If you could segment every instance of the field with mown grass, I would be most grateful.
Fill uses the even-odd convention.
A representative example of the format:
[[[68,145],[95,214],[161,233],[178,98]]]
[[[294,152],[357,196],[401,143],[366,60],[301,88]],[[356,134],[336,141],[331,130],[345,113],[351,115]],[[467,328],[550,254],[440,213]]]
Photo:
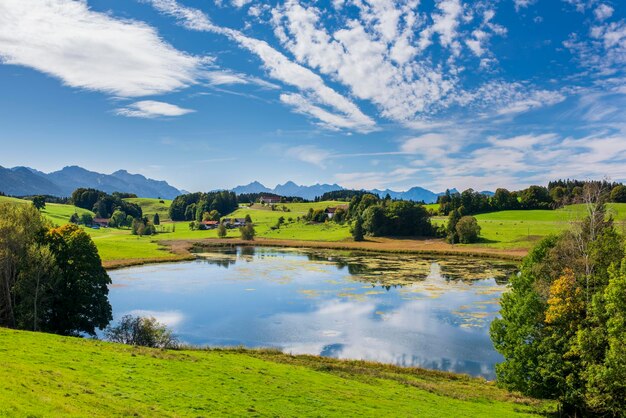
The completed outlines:
[[[104,228],[97,230],[86,228],[96,244],[103,262],[108,266],[115,265],[118,260],[125,265],[132,261],[141,262],[177,260],[181,258],[181,254],[173,254],[166,248],[159,244],[160,241],[177,241],[211,239],[218,239],[217,230],[199,231],[190,231],[188,222],[170,222],[166,214],[172,201],[142,198],[140,199],[128,199],[140,205],[145,214],[151,217],[155,211],[159,213],[162,221],[158,235],[151,237],[132,236],[129,229]],[[564,230],[574,221],[583,217],[585,213],[584,205],[572,205],[558,210],[505,211],[476,215],[481,229],[481,240],[478,244],[457,245],[469,251],[477,248],[503,250],[527,250],[544,236]],[[310,224],[297,220],[305,215],[310,208],[317,209],[345,205],[345,202],[326,201],[328,202],[294,203],[284,204],[288,211],[283,211],[283,205],[277,205],[273,212],[270,207],[256,204],[251,207],[244,205],[225,217],[232,218],[243,218],[247,215],[251,215],[258,238],[300,241],[317,241],[330,243],[351,240],[350,228],[348,224],[341,225],[331,222],[320,224]],[[54,223],[60,225],[68,222],[73,213],[81,214],[89,211],[69,205],[47,204],[42,213]],[[626,232],[626,204],[608,204],[608,210],[615,220],[616,226],[621,232]],[[0,196],[0,202],[23,204],[30,203],[24,200]],[[240,234],[237,229],[230,229],[226,238],[239,238]],[[446,217],[433,217],[434,225],[446,224]],[[274,228],[280,216],[286,220],[279,228]],[[426,205],[431,209],[437,205]]]
[[[550,234],[558,233],[568,228],[571,224],[583,218],[586,214],[586,209],[583,204],[567,206],[556,210],[516,210],[504,211],[475,215],[481,228],[481,243],[473,244],[467,246],[482,246],[502,249],[521,248],[529,248],[542,238]],[[606,210],[614,219],[616,228],[621,232],[626,232],[626,203],[609,203]],[[432,220],[434,224],[445,224],[447,218],[437,217]]]
[[[144,216],[148,216],[151,221],[155,213],[158,213],[161,221],[166,221],[170,220],[169,215],[169,210],[172,200],[163,199],[141,198],[126,198],[125,201],[132,203],[138,204],[142,209]]]
[[[254,351],[238,349],[168,351],[133,347],[92,340],[0,329],[0,416],[163,416],[343,416],[497,417],[536,416],[556,410],[554,404],[521,397],[500,389],[484,380],[438,372],[353,361],[341,361],[310,356],[291,356],[272,351]]]

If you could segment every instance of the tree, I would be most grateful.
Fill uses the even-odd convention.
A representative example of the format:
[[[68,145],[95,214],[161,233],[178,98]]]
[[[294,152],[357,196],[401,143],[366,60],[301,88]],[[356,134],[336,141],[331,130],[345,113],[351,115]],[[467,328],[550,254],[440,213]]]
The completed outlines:
[[[70,223],[77,224],[80,222],[80,219],[77,213],[73,213],[70,218],[69,221]]]
[[[457,221],[455,228],[456,232],[459,242],[464,244],[473,243],[477,241],[481,229],[475,217],[471,216],[463,216]]]
[[[172,331],[168,329],[166,325],[160,323],[153,317],[144,317],[125,315],[116,326],[108,327],[105,332],[106,337],[109,341],[131,345],[167,349],[178,348],[178,341]]]
[[[610,195],[610,199],[612,202],[621,203],[626,203],[626,186],[622,185],[616,185],[611,191]]]
[[[218,228],[217,233],[219,238],[225,238],[227,235],[227,229],[224,223],[220,222],[218,226]]]
[[[241,239],[246,240],[254,240],[255,234],[256,233],[254,228],[252,224],[246,224],[245,226],[241,227],[240,226]]]
[[[382,206],[376,205],[371,205],[364,210],[362,215],[363,221],[363,227],[366,234],[373,236],[383,236],[387,233],[386,223],[385,210]]]
[[[358,216],[355,222],[355,224],[352,230],[352,234],[354,241],[363,241],[364,239],[364,235],[363,222],[362,217]]]
[[[42,326],[42,330],[67,335],[79,335],[83,333],[95,335],[95,328],[104,329],[112,318],[111,307],[108,300],[108,285],[112,282],[103,266],[96,247],[90,237],[84,230],[73,224],[68,224],[58,228],[51,229],[45,238],[56,260],[56,264],[59,270],[59,276],[55,284],[50,309],[50,315]]]
[[[545,187],[533,185],[526,189],[521,191],[520,198],[520,202],[521,206],[525,209],[549,209],[552,202],[552,198],[551,198],[547,188]]]
[[[106,195],[106,193],[95,189],[91,189],[79,188],[72,193],[71,200],[75,206],[88,210],[92,210],[98,200]]]
[[[245,219],[245,223],[252,223],[252,219],[250,215],[251,214],[246,214]]]
[[[46,204],[46,200],[44,196],[36,196],[32,198],[33,205],[37,210],[41,210],[45,208]]]
[[[15,327],[27,321],[20,321],[20,298],[15,290],[22,289],[32,289],[31,285],[25,286],[18,283],[24,280],[28,280],[33,277],[25,272],[27,267],[38,268],[38,260],[28,258],[31,247],[41,241],[50,224],[33,205],[18,205],[6,203],[0,205],[0,326]],[[28,307],[33,306],[28,302]]]
[[[518,275],[511,277],[511,291],[502,296],[500,316],[492,322],[491,335],[495,348],[506,358],[496,369],[499,384],[531,396],[559,400],[564,415],[600,415],[621,416],[626,407],[626,348],[624,343],[626,335],[626,291],[624,275],[626,268],[617,269],[618,263],[625,264],[623,239],[615,231],[611,218],[606,216],[603,202],[606,196],[599,184],[586,183],[578,196],[586,203],[587,217],[562,234],[544,239],[525,257]]]
[[[124,226],[127,226],[127,216],[123,211],[117,210],[112,214],[112,215],[109,222],[109,226],[117,228],[120,228]]]
[[[158,213],[155,213],[153,217],[153,224],[156,225],[160,225],[160,218]]]
[[[91,226],[93,223],[93,217],[91,214],[87,213],[84,213],[80,215],[80,223],[86,226]]]
[[[606,354],[602,360],[596,362],[586,371],[585,376],[587,383],[587,394],[586,401],[595,411],[611,416],[622,416],[626,410],[626,359],[626,259],[621,262],[621,267],[614,265],[610,271],[611,278],[604,292],[603,297],[599,297],[594,300],[594,312],[597,317],[606,317],[606,342],[604,346]]]
[[[452,244],[459,243],[458,233],[456,227],[458,222],[461,218],[461,209],[455,209],[450,212],[448,216],[448,220],[446,228],[447,234],[447,241]]]

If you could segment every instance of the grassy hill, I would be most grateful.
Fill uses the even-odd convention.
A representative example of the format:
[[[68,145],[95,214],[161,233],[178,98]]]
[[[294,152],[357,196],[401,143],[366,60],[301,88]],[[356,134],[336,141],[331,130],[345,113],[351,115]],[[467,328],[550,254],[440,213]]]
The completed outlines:
[[[126,198],[125,201],[132,203],[138,204],[142,209],[144,216],[148,216],[151,220],[156,212],[158,213],[161,221],[169,221],[169,210],[172,200],[161,199],[141,198]]]
[[[72,214],[77,213],[80,215],[84,213],[88,213],[94,216],[93,212],[70,205],[51,203],[47,203],[45,209],[41,210],[43,214],[54,223],[58,225],[62,225],[68,223]],[[31,204],[30,201],[21,199],[3,196],[0,196],[0,203]]]
[[[200,351],[162,351],[52,335],[0,329],[0,382],[0,416],[322,416],[344,416],[497,417],[530,416],[554,410],[554,404],[523,398],[499,389],[491,383],[465,376],[352,361],[343,361],[307,356],[290,356],[271,351],[222,350]]]
[[[102,259],[108,266],[122,260],[126,264],[134,262],[166,261],[180,259],[181,254],[173,254],[158,242],[217,238],[217,230],[199,231],[190,231],[188,222],[170,222],[167,215],[171,201],[165,200],[161,203],[158,199],[128,199],[139,204],[144,213],[151,216],[158,211],[162,221],[159,235],[152,237],[140,237],[131,235],[128,229],[105,229],[95,230],[87,228],[98,248]],[[505,211],[476,215],[481,229],[481,243],[456,246],[468,250],[478,248],[508,251],[529,249],[541,238],[551,233],[557,233],[569,227],[570,223],[584,216],[585,209],[583,205],[572,205],[558,210],[512,211]],[[298,217],[303,217],[310,208],[319,209],[346,204],[343,202],[321,202],[284,204],[288,211],[283,211],[280,204],[274,212],[268,207],[256,204],[251,207],[243,206],[226,217],[243,218],[249,214],[254,223],[258,238],[264,238],[305,242],[310,241],[319,241],[328,243],[351,240],[349,224],[340,225],[330,222],[322,224],[309,224],[297,221]],[[43,214],[56,224],[66,224],[74,212],[80,213],[91,212],[69,205],[47,204]],[[609,204],[608,208],[620,232],[626,232],[626,204]],[[0,203],[5,202],[20,204],[30,203],[24,200],[0,196]],[[238,238],[240,234],[237,229],[232,229],[228,231],[228,238]],[[443,224],[448,220],[444,217],[434,217],[433,224]],[[280,217],[285,217],[285,223],[279,229],[273,229]]]
[[[567,206],[556,210],[516,210],[504,211],[475,215],[481,227],[481,234],[482,242],[477,245],[496,248],[529,248],[544,236],[554,233],[558,233],[568,228],[574,222],[583,218],[586,214],[584,205],[579,204]],[[622,233],[626,231],[626,203],[609,203],[607,207],[608,214],[612,215],[617,229]],[[442,224],[446,222],[446,218],[434,218],[434,223]]]

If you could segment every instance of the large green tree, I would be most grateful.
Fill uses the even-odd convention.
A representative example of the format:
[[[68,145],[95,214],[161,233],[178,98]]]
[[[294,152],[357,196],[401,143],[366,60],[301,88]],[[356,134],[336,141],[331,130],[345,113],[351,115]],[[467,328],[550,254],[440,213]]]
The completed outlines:
[[[588,216],[563,234],[546,238],[535,247],[524,260],[519,273],[511,278],[511,291],[503,295],[501,302],[501,318],[494,320],[491,327],[491,337],[497,350],[503,354],[505,361],[496,368],[499,383],[510,389],[518,390],[528,395],[559,400],[565,414],[595,414],[624,416],[626,409],[626,373],[626,353],[623,342],[626,335],[626,290],[624,282],[626,267],[618,268],[624,257],[623,239],[614,229],[611,218],[607,216],[603,203],[604,193],[584,190],[580,196],[586,197]]]
[[[96,247],[88,234],[81,228],[73,224],[69,224],[50,230],[47,236],[47,240],[56,259],[57,265],[61,273],[54,287],[55,291],[51,309],[51,314],[46,327],[48,331],[69,335],[76,335],[84,332],[95,336],[95,328],[104,329],[112,318],[112,310],[108,300],[108,285],[112,282],[103,266]]]

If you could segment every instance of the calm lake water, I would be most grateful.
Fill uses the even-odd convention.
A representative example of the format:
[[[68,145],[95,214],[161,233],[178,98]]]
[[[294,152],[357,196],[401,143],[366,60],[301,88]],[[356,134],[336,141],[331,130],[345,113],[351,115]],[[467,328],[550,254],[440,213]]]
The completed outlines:
[[[506,279],[515,267],[501,262],[470,258],[427,258],[409,255],[356,253],[320,250],[301,250],[242,247],[202,254],[198,261],[137,267],[109,272],[112,280],[110,295],[115,321],[125,314],[151,315],[173,328],[182,342],[198,345],[221,346],[276,347],[293,354],[317,354],[339,358],[372,360],[406,366],[417,366],[494,378],[494,365],[503,359],[494,349],[489,338],[489,324],[499,310],[498,300],[506,288]]]

